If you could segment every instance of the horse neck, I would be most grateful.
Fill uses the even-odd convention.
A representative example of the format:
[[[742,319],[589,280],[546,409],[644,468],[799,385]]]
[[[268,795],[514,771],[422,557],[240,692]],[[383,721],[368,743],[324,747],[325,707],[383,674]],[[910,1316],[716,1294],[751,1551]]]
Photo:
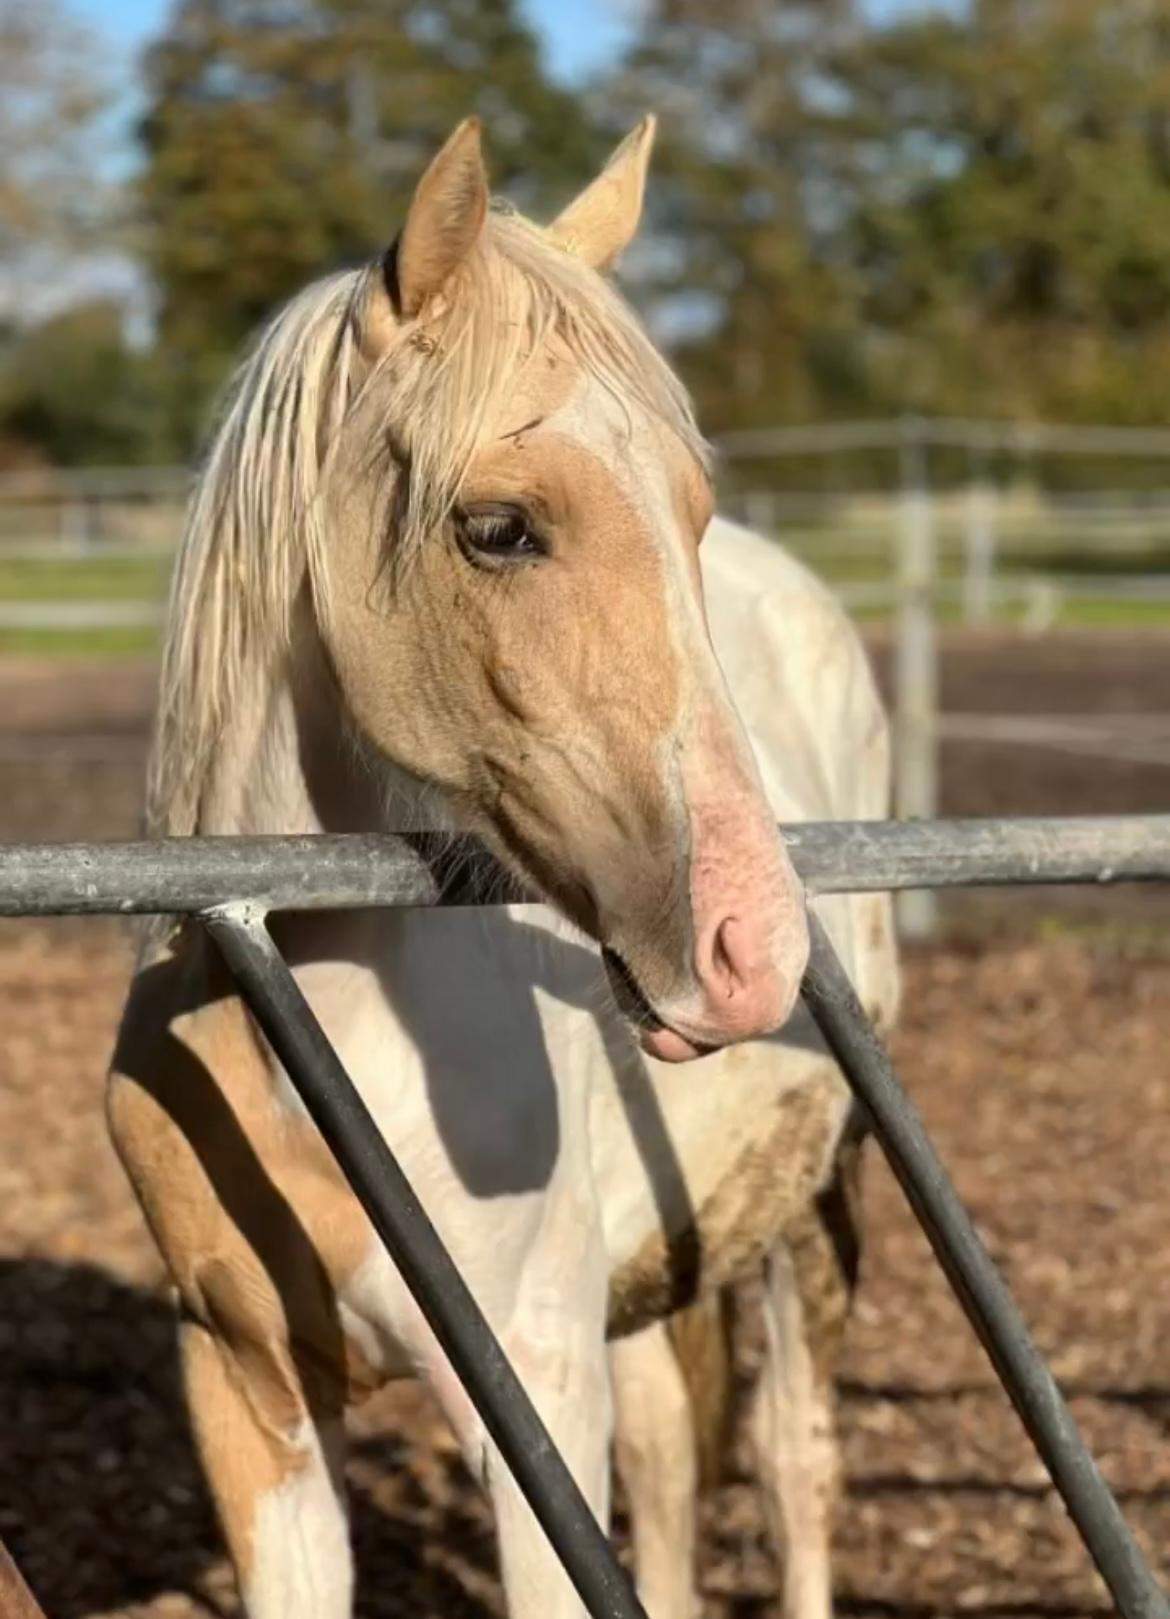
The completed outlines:
[[[289,652],[265,674],[252,678],[221,734],[201,800],[198,831],[207,834],[299,834],[426,829],[438,820],[422,789],[383,760],[376,760],[355,735],[316,632],[306,613],[297,620]]]

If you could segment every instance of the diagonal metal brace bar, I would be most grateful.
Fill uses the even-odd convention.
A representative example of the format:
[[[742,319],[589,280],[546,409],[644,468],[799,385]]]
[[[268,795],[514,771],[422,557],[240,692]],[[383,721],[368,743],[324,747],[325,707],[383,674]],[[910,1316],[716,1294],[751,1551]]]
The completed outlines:
[[[0,1614],[5,1619],[46,1619],[45,1615],[4,1543],[0,1540]]]
[[[257,910],[240,905],[206,913],[203,920],[246,1001],[422,1311],[592,1619],[648,1619],[607,1538],[460,1273],[313,1012]]]
[[[914,1106],[897,1079],[889,1057],[873,1029],[820,921],[810,913],[811,954],[803,986],[804,1001],[854,1092],[867,1111],[874,1131],[935,1253],[1062,1498],[1123,1619],[1170,1619],[1170,1607],[1086,1446],[1049,1369],[1036,1348],[1014,1300],[974,1228]]]

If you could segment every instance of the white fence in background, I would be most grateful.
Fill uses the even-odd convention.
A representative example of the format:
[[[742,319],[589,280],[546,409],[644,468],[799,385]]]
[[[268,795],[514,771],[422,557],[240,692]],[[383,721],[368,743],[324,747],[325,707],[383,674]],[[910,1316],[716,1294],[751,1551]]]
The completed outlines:
[[[1041,716],[942,716],[939,705],[937,623],[941,610],[954,608],[967,625],[987,624],[1007,609],[1031,633],[1049,629],[1070,599],[1170,603],[1170,572],[1155,570],[1170,557],[1170,487],[1111,495],[1038,496],[1035,473],[1040,463],[1059,459],[1152,469],[1157,485],[1170,465],[1170,431],[1049,426],[911,418],[895,422],[856,422],[736,433],[719,443],[739,491],[740,515],[754,527],[777,535],[829,576],[852,609],[892,611],[897,626],[894,663],[895,811],[900,818],[933,818],[937,813],[937,766],[940,738],[998,740],[1170,764],[1170,735],[1164,730],[1142,734],[1137,716],[1118,716],[1109,726]],[[864,454],[871,488],[874,462],[886,461],[889,492],[883,502],[840,488],[815,497],[786,495],[780,463],[812,460],[845,473]],[[901,926],[911,936],[929,935],[935,920],[935,897],[927,892],[900,895]],[[1151,563],[1150,572],[1098,572],[1095,561],[1106,557]],[[1094,559],[1092,576],[1068,568],[1069,553]],[[933,479],[936,461],[946,459],[943,479]]]
[[[982,481],[963,490],[935,493],[924,489],[934,536],[934,597],[947,614],[965,624],[1007,623],[1037,634],[1054,626],[1068,607],[1081,603],[1170,602],[1170,570],[1170,551],[1170,488],[1136,498],[1055,496],[1023,489],[1007,492]],[[775,535],[832,578],[841,597],[862,613],[894,609],[900,592],[898,560],[904,535],[900,496],[887,493],[792,495],[752,487],[731,496],[735,514],[757,530]]]
[[[1028,634],[1043,634],[1079,603],[1170,603],[1170,432],[910,419],[823,425],[728,434],[719,445],[727,470],[725,508],[762,532],[774,534],[829,579],[852,611],[890,617],[894,624],[895,809],[900,818],[933,818],[936,813],[939,740],[997,741],[1170,766],[1170,727],[1141,716],[961,715],[940,714],[936,647],[940,618],[974,627],[1007,623]],[[145,561],[169,557],[177,540],[190,474],[180,468],[11,473],[0,476],[0,632],[74,632],[150,629],[162,618],[159,599],[101,600],[54,594],[50,577],[37,586],[37,599],[4,591],[5,564]],[[1087,492],[1060,493],[1034,474],[1057,460],[1100,464],[1103,483]],[[934,917],[933,895],[902,894],[902,925],[913,934],[929,933]],[[1152,470],[1151,488],[1118,489],[1105,486],[1120,465]],[[788,491],[794,459],[811,478],[822,472],[819,492]]]
[[[64,558],[108,553],[112,548],[172,547],[192,475],[183,468],[135,468],[35,469],[0,474],[0,560],[23,552],[42,556],[49,549]]]

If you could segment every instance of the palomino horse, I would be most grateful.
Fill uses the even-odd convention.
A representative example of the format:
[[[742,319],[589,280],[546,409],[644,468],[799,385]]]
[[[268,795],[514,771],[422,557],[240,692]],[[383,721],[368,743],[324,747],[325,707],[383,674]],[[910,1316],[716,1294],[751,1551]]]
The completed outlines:
[[[707,610],[762,752],[763,780],[709,641],[697,556],[712,504],[705,454],[683,391],[601,271],[627,243],[639,217],[652,125],[647,120],[548,231],[490,207],[476,124],[462,124],[422,178],[394,247],[372,267],[312,286],[278,316],[242,370],[194,499],[174,584],[150,788],[155,833],[267,833],[410,828],[481,837],[549,903],[458,912],[285,916],[276,931],[302,987],[438,1226],[600,1517],[607,1515],[612,1412],[636,1521],[640,1583],[658,1619],[693,1611],[689,1556],[693,1436],[681,1399],[681,1368],[656,1320],[768,1257],[769,1364],[760,1395],[760,1432],[788,1546],[790,1607],[810,1616],[828,1606],[825,1524],[832,1460],[824,1367],[844,1291],[818,1215],[847,1111],[844,1087],[793,1010],[807,947],[801,895],[774,824],[778,816],[882,814],[885,730],[857,644],[828,599],[776,549],[715,522]],[[118,1042],[109,1105],[113,1135],[180,1296],[182,1362],[195,1431],[251,1619],[348,1619],[352,1585],[342,1477],[345,1402],[392,1377],[422,1375],[437,1396],[494,1505],[509,1612],[519,1619],[567,1619],[581,1607],[402,1284],[199,928],[180,926],[147,940]],[[837,939],[872,1004],[889,1005],[893,986],[887,911],[874,900],[826,908]]]

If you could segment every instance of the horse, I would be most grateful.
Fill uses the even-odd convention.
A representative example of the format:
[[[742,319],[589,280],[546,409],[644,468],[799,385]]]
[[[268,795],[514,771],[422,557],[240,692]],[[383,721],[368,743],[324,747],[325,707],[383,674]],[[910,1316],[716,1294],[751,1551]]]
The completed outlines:
[[[788,1557],[785,1602],[795,1619],[829,1609],[827,1523],[834,1465],[828,1373],[849,1287],[830,1212],[850,1141],[848,1091],[796,1004],[808,947],[804,903],[776,819],[885,814],[886,726],[858,641],[830,596],[778,548],[713,517],[710,458],[684,390],[605,274],[637,229],[654,129],[648,118],[549,228],[490,201],[478,123],[463,122],[421,176],[394,244],[369,265],[313,284],[276,316],[238,372],[191,503],[172,585],[148,785],[148,824],[157,836],[407,829],[482,843],[540,900],[465,910],[282,914],[272,928],[300,986],[408,1174],[601,1521],[609,1511],[611,1435],[632,1508],[639,1586],[653,1619],[689,1619],[697,1605],[690,1559],[697,1436],[686,1400],[687,1378],[714,1344],[706,1299],[751,1269],[767,1268],[768,1355],[756,1406],[765,1472]],[[494,1509],[505,1598],[513,1619],[577,1619],[583,1608],[403,1284],[198,923],[156,922],[145,936],[110,1069],[110,1132],[176,1290],[181,1364],[192,1426],[250,1619],[349,1619],[353,1581],[343,1486],[345,1406],[395,1377],[420,1377],[433,1391]],[[871,1011],[890,1016],[897,989],[887,906],[871,898],[817,902]],[[660,1323],[693,1305],[692,1353]]]

